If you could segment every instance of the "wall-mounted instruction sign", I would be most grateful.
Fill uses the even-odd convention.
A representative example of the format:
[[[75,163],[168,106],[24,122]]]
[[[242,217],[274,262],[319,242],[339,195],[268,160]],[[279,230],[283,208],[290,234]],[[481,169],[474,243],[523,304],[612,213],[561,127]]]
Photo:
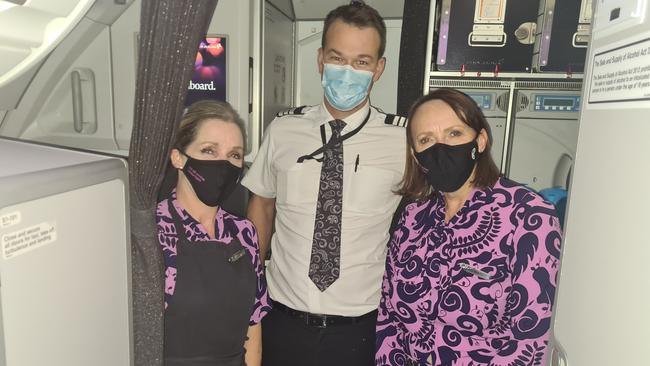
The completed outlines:
[[[599,103],[646,100],[650,100],[650,38],[624,46],[615,49],[597,53],[592,61],[591,80],[588,103]]]
[[[56,241],[57,235],[55,223],[44,222],[43,223],[2,235],[0,244],[2,248],[3,257],[5,260],[25,253],[39,247]]]

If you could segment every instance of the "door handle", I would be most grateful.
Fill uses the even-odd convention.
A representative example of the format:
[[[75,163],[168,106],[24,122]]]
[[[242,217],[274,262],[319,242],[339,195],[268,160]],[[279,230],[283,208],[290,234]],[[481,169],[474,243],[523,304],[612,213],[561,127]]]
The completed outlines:
[[[97,110],[95,94],[95,80],[93,71],[89,69],[79,68],[71,71],[70,75],[71,83],[72,105],[73,128],[76,133],[83,134],[94,134],[97,130]]]
[[[72,101],[73,121],[73,127],[76,133],[83,133],[83,96],[81,84],[81,74],[77,69],[71,72]]]

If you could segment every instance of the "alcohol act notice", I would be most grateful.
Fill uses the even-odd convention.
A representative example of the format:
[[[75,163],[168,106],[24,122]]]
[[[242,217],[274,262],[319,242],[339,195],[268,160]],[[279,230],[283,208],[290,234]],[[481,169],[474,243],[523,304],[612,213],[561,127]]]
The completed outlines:
[[[642,41],[612,50],[595,54],[592,66],[592,76],[589,93],[588,103],[602,103],[627,101],[650,100],[650,39]]]
[[[2,245],[3,256],[5,260],[35,249],[46,244],[54,242],[56,239],[56,228],[54,223],[46,222],[2,235],[0,244]]]

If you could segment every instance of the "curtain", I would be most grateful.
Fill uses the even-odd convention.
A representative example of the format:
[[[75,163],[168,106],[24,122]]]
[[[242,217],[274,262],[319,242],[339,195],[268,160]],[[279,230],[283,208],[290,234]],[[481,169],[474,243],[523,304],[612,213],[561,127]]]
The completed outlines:
[[[218,0],[142,0],[139,52],[133,127],[130,145],[129,163],[132,263],[132,284],[134,347],[135,366],[154,365],[159,366],[163,364],[163,327],[164,279],[162,255],[157,239],[155,216],[157,193],[163,177],[163,171],[167,163],[170,148],[182,110],[199,42],[206,32]]]
[[[400,46],[397,99],[397,114],[403,116],[407,116],[410,107],[419,97],[423,95],[423,84],[424,80],[429,80],[428,72],[424,72],[430,68],[425,65],[427,43],[433,41],[427,39],[427,31],[429,23],[436,20],[429,19],[430,6],[433,4],[430,0],[405,0],[404,5]],[[437,51],[434,44],[433,54]]]

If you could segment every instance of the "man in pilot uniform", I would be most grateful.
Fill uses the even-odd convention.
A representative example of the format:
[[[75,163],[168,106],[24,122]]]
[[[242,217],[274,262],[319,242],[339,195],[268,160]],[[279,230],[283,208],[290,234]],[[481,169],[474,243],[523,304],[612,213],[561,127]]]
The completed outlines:
[[[393,192],[402,178],[406,153],[404,118],[386,114],[369,105],[369,92],[385,70],[386,26],[376,10],[358,1],[337,8],[329,13],[324,24],[322,46],[318,51],[318,65],[324,91],[324,99],[321,105],[296,108],[279,114],[269,126],[257,156],[243,183],[252,193],[247,214],[257,228],[263,257],[271,244],[272,255],[267,268],[268,289],[273,302],[273,309],[263,323],[263,365],[268,366],[348,365],[353,366],[374,365],[376,311],[379,301],[391,218],[401,198]],[[273,224],[275,231],[271,239]]]

